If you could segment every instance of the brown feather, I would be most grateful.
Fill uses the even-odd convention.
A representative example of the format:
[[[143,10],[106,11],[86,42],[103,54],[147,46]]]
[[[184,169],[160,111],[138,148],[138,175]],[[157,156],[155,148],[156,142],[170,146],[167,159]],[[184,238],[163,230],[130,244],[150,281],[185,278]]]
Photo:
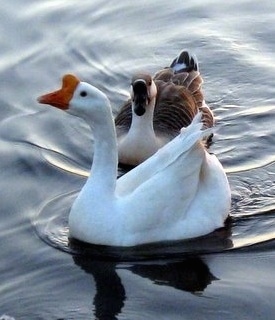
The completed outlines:
[[[155,107],[153,124],[155,132],[170,136],[172,137],[178,134],[182,127],[188,126],[198,111],[202,111],[202,120],[205,128],[213,127],[214,123],[213,114],[207,107],[203,106],[204,97],[202,90],[203,79],[197,69],[193,70],[183,71],[177,73],[171,68],[164,68],[156,73],[153,78],[157,87],[157,94]],[[123,132],[128,131],[130,127],[132,119],[131,100],[129,99],[121,108],[115,119],[116,126]],[[139,73],[137,77],[133,77],[133,79],[140,77]]]
[[[194,74],[188,73],[175,74],[173,77],[164,71],[161,75],[157,74],[157,80],[154,76],[158,91],[156,102],[154,117],[154,129],[163,133],[167,130],[172,130],[176,131],[173,135],[178,133],[181,128],[189,125],[199,109],[203,114],[202,119],[205,128],[212,127],[214,123],[214,120],[211,112],[206,107],[202,107],[202,103],[204,99],[201,89],[203,81],[199,73],[194,71]],[[127,131],[129,130],[132,119],[131,100],[129,99],[121,108],[115,119],[115,124]],[[169,80],[166,82],[162,79]]]

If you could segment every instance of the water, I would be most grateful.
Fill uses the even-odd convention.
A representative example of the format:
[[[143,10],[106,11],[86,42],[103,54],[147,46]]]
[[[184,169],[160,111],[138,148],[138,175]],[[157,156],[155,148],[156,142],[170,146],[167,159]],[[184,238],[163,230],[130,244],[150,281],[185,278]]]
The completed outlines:
[[[110,1],[26,1],[12,0],[8,2],[1,1],[0,24],[1,35],[0,68],[1,105],[0,136],[1,161],[0,166],[1,203],[0,220],[1,261],[0,268],[0,313],[18,319],[234,319],[273,319],[274,308],[275,218],[275,151],[274,137],[275,105],[274,73],[275,69],[274,17],[275,5],[271,0],[258,2],[250,0],[232,1],[226,4],[216,0],[200,1],[140,1],[135,4],[130,1],[120,1],[118,5]],[[140,69],[154,72],[167,64],[183,49],[189,49],[197,55],[205,82],[204,87],[206,98],[217,118],[217,130],[212,148],[226,169],[232,190],[232,218],[224,229],[199,240],[138,247],[134,250],[93,246],[86,247],[68,241],[67,218],[70,206],[88,173],[92,158],[90,150],[93,135],[83,121],[37,103],[36,96],[57,88],[63,73],[72,72],[106,92],[110,99],[115,113],[127,96],[132,73]]]

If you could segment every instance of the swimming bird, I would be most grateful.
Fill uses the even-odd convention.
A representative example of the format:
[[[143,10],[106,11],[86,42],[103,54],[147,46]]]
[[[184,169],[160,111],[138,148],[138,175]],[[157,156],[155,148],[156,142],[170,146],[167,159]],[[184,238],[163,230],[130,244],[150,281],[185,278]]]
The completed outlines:
[[[202,119],[205,128],[213,127],[214,121],[214,117],[212,112],[205,102],[202,90],[202,86],[203,80],[199,71],[198,61],[195,56],[186,51],[182,51],[177,58],[174,59],[169,68],[165,68],[156,73],[153,78],[149,73],[143,72],[137,73],[132,77],[131,88],[131,97],[120,110],[115,119],[116,128],[118,140],[119,163],[135,166],[142,162],[157,151],[157,150],[180,133],[181,128],[189,125],[199,110],[203,115]],[[209,140],[212,138],[212,134],[210,134]]]
[[[227,178],[222,166],[214,154],[209,154],[201,143],[202,137],[212,129],[202,130],[201,113],[197,114],[187,128],[183,128],[180,134],[145,161],[118,179],[117,174],[118,157],[117,148],[117,140],[110,102],[105,94],[95,87],[85,82],[80,81],[75,75],[64,75],[62,89],[41,96],[37,100],[43,104],[48,104],[83,118],[90,125],[94,138],[94,146],[93,161],[90,175],[73,204],[69,214],[69,229],[70,237],[92,244],[126,247],[155,242],[185,239],[201,236],[207,234],[224,225],[224,221],[228,215],[230,206],[230,190]]]

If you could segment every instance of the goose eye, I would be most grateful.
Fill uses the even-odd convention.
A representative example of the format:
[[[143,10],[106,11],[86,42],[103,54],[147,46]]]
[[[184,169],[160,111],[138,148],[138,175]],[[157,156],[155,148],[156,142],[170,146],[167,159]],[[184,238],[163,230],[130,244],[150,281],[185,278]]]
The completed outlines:
[[[152,83],[151,79],[148,83],[148,84],[150,87]]]
[[[81,91],[80,94],[81,97],[86,97],[87,96],[87,92],[85,91]]]

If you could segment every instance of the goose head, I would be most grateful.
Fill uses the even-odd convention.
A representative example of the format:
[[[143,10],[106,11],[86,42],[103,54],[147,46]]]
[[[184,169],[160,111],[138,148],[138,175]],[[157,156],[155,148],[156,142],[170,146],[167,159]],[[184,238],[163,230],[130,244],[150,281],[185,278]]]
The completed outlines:
[[[85,82],[81,82],[77,77],[71,74],[68,74],[63,77],[62,81],[62,85],[61,89],[45,94],[41,96],[37,99],[39,103],[43,104],[47,104],[65,111],[67,111],[72,114],[80,116],[85,119],[87,117],[91,118],[95,121],[105,120],[104,119],[106,111],[110,113],[111,107],[109,101],[105,94],[93,86]]]
[[[157,89],[155,84],[150,74],[144,73],[139,73],[135,75],[134,75],[132,79],[131,88],[131,96],[133,112],[138,116],[140,116],[144,115],[148,106],[155,105],[155,101],[157,93]]]

